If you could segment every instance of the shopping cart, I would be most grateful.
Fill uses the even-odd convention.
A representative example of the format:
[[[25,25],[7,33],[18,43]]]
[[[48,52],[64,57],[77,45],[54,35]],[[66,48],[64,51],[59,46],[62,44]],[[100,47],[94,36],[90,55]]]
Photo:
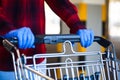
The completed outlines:
[[[111,42],[101,37],[97,37],[96,35],[94,42],[97,42],[99,45],[104,47],[105,49],[105,51],[103,52],[99,50],[99,51],[78,52],[76,52],[73,48],[72,43],[75,42],[79,42],[80,40],[79,36],[75,35],[42,35],[40,36],[36,36],[36,43],[41,44],[39,43],[52,44],[63,43],[63,52],[55,53],[37,54],[36,54],[32,56],[25,56],[24,53],[21,57],[20,54],[19,49],[14,45],[13,44],[13,43],[17,43],[17,39],[13,38],[11,41],[11,39],[7,40],[9,39],[0,38],[0,40],[6,49],[12,54],[13,62],[14,67],[15,75],[16,80],[120,80],[119,75],[120,75],[120,71],[119,66],[120,62],[116,57],[114,46]],[[36,61],[39,58],[43,58],[48,62],[45,64],[37,64]],[[85,59],[86,60],[78,60],[83,57],[87,57],[88,56],[92,56],[96,59],[89,60]],[[54,58],[60,60],[57,62],[49,62],[50,58],[54,60]],[[66,49],[67,49],[66,46],[69,45],[70,47],[70,52],[68,53]],[[17,53],[18,58],[15,62],[15,53]],[[32,64],[27,64],[27,61],[31,60],[32,60]],[[45,66],[46,67],[41,67],[41,66]]]

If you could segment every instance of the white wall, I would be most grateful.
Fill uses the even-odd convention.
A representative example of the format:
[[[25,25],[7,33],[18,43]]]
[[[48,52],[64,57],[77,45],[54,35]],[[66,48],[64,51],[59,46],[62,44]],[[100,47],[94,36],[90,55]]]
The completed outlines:
[[[105,4],[105,1],[107,0],[70,0],[74,3],[78,3],[83,2],[89,4]]]

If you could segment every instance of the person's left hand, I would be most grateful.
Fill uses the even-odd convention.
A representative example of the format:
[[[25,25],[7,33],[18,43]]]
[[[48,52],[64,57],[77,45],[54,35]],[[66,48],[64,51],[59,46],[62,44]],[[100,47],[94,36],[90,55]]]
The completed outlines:
[[[94,32],[92,30],[84,29],[79,29],[76,34],[80,36],[80,40],[81,46],[87,48],[85,47],[89,47],[93,42],[94,38]]]

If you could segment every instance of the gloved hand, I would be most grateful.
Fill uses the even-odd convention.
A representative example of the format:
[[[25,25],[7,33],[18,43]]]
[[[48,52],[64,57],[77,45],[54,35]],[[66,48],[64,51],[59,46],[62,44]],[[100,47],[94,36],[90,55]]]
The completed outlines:
[[[85,29],[81,29],[77,31],[77,33],[80,37],[80,40],[81,46],[86,48],[87,47],[91,45],[94,39],[94,32],[91,30]]]
[[[35,39],[33,34],[30,28],[26,27],[24,27],[19,29],[13,30],[9,32],[3,37],[8,38],[16,37],[18,40],[18,47],[22,49],[30,48],[34,48],[35,47],[34,44]]]

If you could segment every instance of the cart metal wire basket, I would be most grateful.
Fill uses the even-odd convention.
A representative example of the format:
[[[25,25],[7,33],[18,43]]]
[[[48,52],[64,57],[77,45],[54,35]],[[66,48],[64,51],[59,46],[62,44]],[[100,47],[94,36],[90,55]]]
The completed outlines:
[[[74,51],[73,47],[71,42],[79,42],[79,36],[75,35],[47,35],[43,36],[36,36],[36,43],[57,44],[56,43],[62,42],[63,44],[63,52],[59,53],[52,53],[40,54],[36,54],[32,56],[26,56],[24,55],[20,56],[20,54],[19,50],[16,46],[12,44],[14,42],[12,41],[16,42],[16,40],[13,40],[3,39],[2,42],[5,48],[12,54],[13,62],[14,67],[15,75],[16,80],[120,80],[119,76],[120,74],[119,64],[120,62],[116,57],[115,49],[114,48],[113,44],[109,41],[103,38],[99,37],[95,37],[95,39],[94,41],[105,48],[105,50],[104,52],[98,51],[80,52],[78,52]],[[45,64],[37,64],[36,61],[39,58],[43,58],[47,61],[46,62]],[[86,57],[88,56],[92,56],[96,59],[88,60],[79,60],[79,58]],[[62,59],[60,62],[49,62],[50,59],[55,59],[53,58]],[[66,48],[66,44],[69,44],[71,52],[69,53],[67,53]],[[15,61],[15,57],[14,55],[16,51],[18,57],[17,61]],[[27,61],[30,61],[28,60],[32,60],[32,64],[27,64]],[[45,66],[46,67],[41,67],[41,66]],[[41,68],[38,68],[39,67]]]

